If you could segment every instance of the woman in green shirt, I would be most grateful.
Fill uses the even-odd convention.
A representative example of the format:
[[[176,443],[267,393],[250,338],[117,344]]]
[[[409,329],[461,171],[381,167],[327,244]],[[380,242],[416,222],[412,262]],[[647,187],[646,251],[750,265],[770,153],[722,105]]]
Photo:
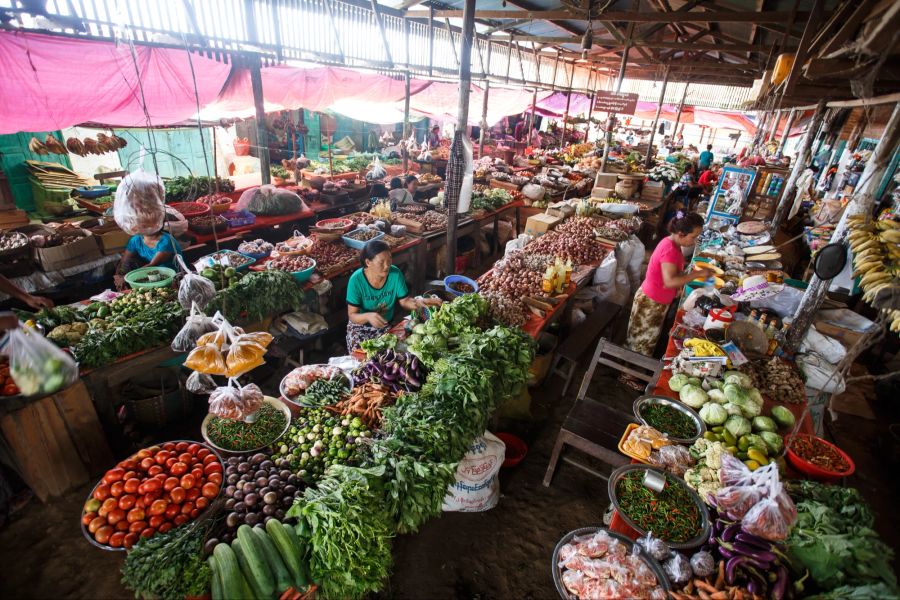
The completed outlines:
[[[387,331],[393,318],[396,303],[409,312],[425,306],[434,306],[441,303],[439,299],[410,298],[408,288],[403,274],[397,267],[393,266],[390,248],[386,243],[379,240],[374,240],[367,243],[361,252],[360,257],[361,268],[357,269],[350,277],[347,289],[348,321],[346,338],[348,351],[352,352],[361,342],[381,335]]]

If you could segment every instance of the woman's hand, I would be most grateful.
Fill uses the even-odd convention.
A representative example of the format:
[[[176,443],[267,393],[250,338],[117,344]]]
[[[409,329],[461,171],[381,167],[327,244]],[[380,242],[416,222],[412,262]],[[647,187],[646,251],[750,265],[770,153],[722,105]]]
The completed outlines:
[[[422,299],[422,304],[425,306],[434,307],[442,305],[444,303],[440,298],[432,297],[423,298]]]
[[[372,327],[377,328],[383,328],[388,324],[386,320],[378,313],[373,312],[367,314],[367,321]]]
[[[114,283],[117,290],[121,291],[125,286],[125,280],[124,276],[120,274],[116,274],[114,277]]]
[[[698,268],[700,269],[695,269],[692,273],[695,279],[706,279],[714,275],[714,270],[707,268]]]
[[[49,299],[44,297],[31,295],[23,296],[23,302],[33,309],[38,310],[45,308],[52,308],[55,304]]]

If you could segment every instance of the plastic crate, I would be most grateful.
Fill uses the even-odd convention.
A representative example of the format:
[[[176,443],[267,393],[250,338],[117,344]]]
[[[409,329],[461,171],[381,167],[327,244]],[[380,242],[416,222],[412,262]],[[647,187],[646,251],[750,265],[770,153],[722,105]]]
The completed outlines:
[[[33,197],[36,209],[39,213],[49,215],[61,215],[69,212],[74,208],[70,200],[72,188],[53,186],[45,186],[41,183],[33,178],[28,178],[31,184]]]
[[[245,210],[239,211],[230,211],[222,213],[221,216],[226,219],[231,227],[240,227],[254,224],[256,220],[256,216],[253,214]]]

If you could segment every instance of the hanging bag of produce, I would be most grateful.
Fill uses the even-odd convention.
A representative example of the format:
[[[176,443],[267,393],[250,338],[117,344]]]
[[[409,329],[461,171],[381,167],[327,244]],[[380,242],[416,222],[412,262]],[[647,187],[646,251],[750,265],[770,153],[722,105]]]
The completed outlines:
[[[195,371],[210,375],[226,375],[228,370],[223,353],[226,341],[231,339],[231,327],[223,318],[217,330],[200,336],[197,347],[192,350],[185,361],[185,366]]]
[[[0,351],[9,357],[11,377],[23,395],[28,396],[52,394],[74,383],[78,378],[78,368],[72,357],[64,352],[34,329],[28,328],[20,323],[18,328],[10,330],[0,344]]]
[[[224,419],[243,420],[251,423],[255,414],[262,404],[264,397],[259,387],[253,384],[241,388],[232,377],[226,385],[215,389],[209,396],[209,413]]]
[[[787,536],[797,518],[797,511],[796,507],[780,482],[777,470],[773,469],[768,475],[763,498],[746,512],[741,523],[744,531],[771,541],[783,541]]]
[[[164,202],[165,196],[165,189],[162,181],[158,176],[140,169],[125,177],[117,188],[113,208],[114,221],[129,235],[150,235],[159,232],[163,227],[166,215]]]
[[[185,383],[185,387],[190,393],[201,395],[209,395],[218,387],[211,376],[197,372],[193,372],[187,379]]]
[[[380,160],[380,158],[376,156],[369,169],[365,177],[367,181],[371,181],[380,180],[386,177],[387,175],[386,171]]]
[[[226,358],[227,374],[230,377],[238,377],[261,365],[265,362],[263,357],[266,352],[266,347],[250,339],[244,339],[242,335],[234,339]]]
[[[217,331],[219,326],[217,319],[221,319],[220,313],[216,313],[215,317],[211,318],[204,314],[198,307],[196,303],[192,304],[190,314],[186,320],[185,324],[175,337],[170,347],[174,352],[189,352],[195,348],[200,337],[207,333]]]
[[[178,300],[183,309],[187,310],[195,306],[204,309],[215,296],[216,291],[213,282],[199,274],[192,272],[185,263],[181,255],[176,254],[176,262],[186,274],[181,281],[178,292]]]

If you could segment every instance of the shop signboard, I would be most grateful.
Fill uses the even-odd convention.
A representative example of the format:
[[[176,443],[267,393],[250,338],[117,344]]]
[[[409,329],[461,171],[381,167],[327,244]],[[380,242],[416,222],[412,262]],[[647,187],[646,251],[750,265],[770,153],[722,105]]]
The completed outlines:
[[[712,198],[707,215],[707,222],[714,219],[735,222],[739,220],[745,205],[753,188],[753,181],[756,175],[755,170],[729,166],[723,168],[719,183]]]
[[[634,93],[619,93],[599,90],[595,92],[594,107],[594,111],[621,114],[634,115],[636,110],[638,99],[638,94]]]

